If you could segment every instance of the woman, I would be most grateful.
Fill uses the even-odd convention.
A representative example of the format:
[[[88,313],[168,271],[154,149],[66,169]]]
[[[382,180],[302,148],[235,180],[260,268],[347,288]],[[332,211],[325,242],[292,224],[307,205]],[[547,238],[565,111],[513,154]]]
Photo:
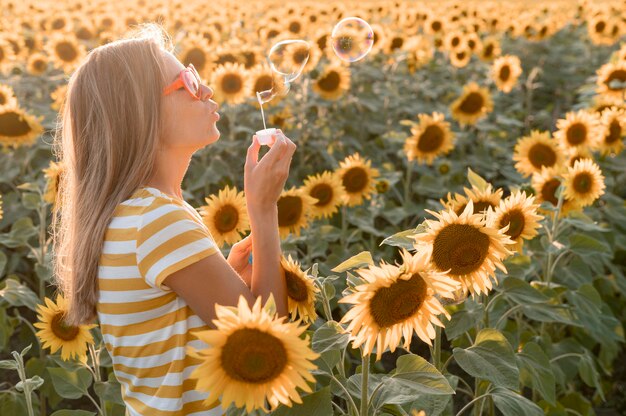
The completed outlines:
[[[60,209],[53,219],[55,281],[70,304],[66,320],[69,325],[85,324],[98,317],[106,347],[112,358],[115,375],[122,385],[122,393],[129,415],[220,415],[219,401],[208,408],[201,403],[207,394],[194,390],[195,383],[188,375],[200,363],[185,354],[185,347],[208,348],[189,331],[214,328],[215,304],[236,306],[239,296],[243,295],[251,306],[259,295],[264,303],[273,294],[279,316],[287,316],[286,282],[280,263],[280,248],[277,213],[277,201],[287,178],[295,144],[280,133],[265,156],[258,160],[260,145],[255,136],[248,149],[244,169],[244,186],[251,228],[251,235],[233,246],[227,260],[223,257],[198,213],[183,199],[180,186],[193,153],[219,139],[217,105],[211,98],[213,91],[202,83],[192,66],[186,67],[174,57],[169,39],[159,26],[147,25],[129,37],[94,49],[70,78],[59,129],[54,142],[55,155],[66,164],[59,189]],[[247,260],[251,250],[256,261],[253,268]]]

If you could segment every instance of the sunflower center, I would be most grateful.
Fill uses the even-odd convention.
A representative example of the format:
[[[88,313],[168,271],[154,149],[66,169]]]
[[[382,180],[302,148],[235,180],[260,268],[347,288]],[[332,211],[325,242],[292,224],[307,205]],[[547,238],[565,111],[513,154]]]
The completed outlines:
[[[0,114],[0,136],[4,136],[13,137],[21,136],[27,134],[31,131],[31,128],[27,121],[17,113],[10,110]]]
[[[285,274],[288,296],[296,301],[302,302],[308,299],[308,293],[306,285],[299,276],[289,270],[285,270]]]
[[[60,59],[66,62],[71,62],[75,60],[78,54],[73,44],[69,42],[61,42],[56,45],[55,50]]]
[[[234,54],[226,52],[226,53],[220,55],[218,59],[216,60],[216,64],[221,65],[219,64],[232,63],[237,63],[238,61],[237,57]]]
[[[63,320],[64,316],[62,313],[57,313],[53,318],[50,325],[52,331],[56,337],[65,341],[71,341],[75,339],[79,332],[79,327],[75,326],[66,325]]]
[[[239,218],[239,212],[234,206],[230,205],[225,205],[216,212],[214,220],[214,224],[220,233],[225,233],[233,230],[237,226]]]
[[[581,123],[573,123],[569,128],[566,135],[568,143],[572,145],[577,145],[582,143],[585,141],[587,133],[587,129],[585,125]]]
[[[574,177],[573,184],[574,189],[579,193],[583,194],[588,193],[591,189],[591,187],[593,180],[592,176],[587,172],[581,172]]]
[[[558,203],[558,199],[556,197],[556,191],[560,184],[560,180],[554,178],[545,182],[541,190],[542,199],[546,201],[551,202],[555,207]]]
[[[621,126],[618,120],[614,119],[611,123],[609,127],[609,132],[606,136],[605,139],[605,143],[610,144],[615,142],[620,139],[621,135]]]
[[[241,91],[243,84],[241,77],[237,74],[231,74],[227,74],[223,77],[222,84],[222,88],[225,93],[230,94],[235,94]]]
[[[513,209],[502,216],[499,224],[499,228],[502,228],[509,224],[509,228],[506,233],[511,239],[515,240],[521,235],[525,225],[525,218],[521,210],[517,209]]]
[[[543,166],[553,166],[556,162],[557,155],[551,147],[545,144],[541,143],[535,143],[530,149],[528,153],[529,160],[534,167],[539,169]]]
[[[595,24],[595,30],[597,33],[601,33],[605,30],[606,26],[605,22],[601,21]]]
[[[484,101],[483,97],[480,93],[476,92],[472,92],[463,100],[460,106],[461,111],[467,114],[473,114],[477,113],[481,111],[484,105]]]
[[[483,263],[488,253],[490,245],[489,237],[474,226],[467,224],[450,224],[441,230],[437,235],[434,241],[433,250],[433,261],[438,269],[444,271],[450,269],[450,274],[455,275],[463,275],[471,273],[479,269]]]
[[[318,81],[318,85],[322,90],[327,91],[335,91],[339,86],[341,79],[339,74],[335,71],[331,71],[324,76]]]
[[[278,211],[278,221],[280,227],[288,227],[297,224],[301,217],[303,212],[303,204],[302,199],[298,196],[288,195],[280,198],[277,203]]]
[[[298,22],[291,22],[289,26],[289,31],[295,34],[301,33],[300,32],[303,26]]]
[[[333,189],[327,184],[319,184],[314,186],[310,192],[311,196],[318,199],[318,201],[314,206],[321,207],[327,205],[331,201],[333,194]]]
[[[372,317],[378,326],[382,328],[386,328],[398,323],[402,322],[414,315],[416,311],[420,309],[426,297],[427,291],[427,284],[418,272],[408,280],[399,279],[389,287],[380,288],[375,294],[370,302],[370,309]]]
[[[55,19],[51,25],[53,30],[58,30],[63,28],[64,26],[65,28],[66,23],[64,19]]]
[[[269,382],[277,378],[284,370],[288,362],[287,352],[283,344],[279,339],[272,335],[254,328],[243,328],[235,331],[229,336],[222,350],[221,361],[222,366],[227,375],[236,381],[259,384]]]
[[[501,68],[499,76],[501,81],[507,81],[509,78],[511,73],[510,69],[511,68],[507,65]]]
[[[396,49],[398,49],[402,47],[404,43],[404,38],[400,37],[394,37],[392,40],[390,48],[392,51]]]
[[[345,172],[342,178],[343,185],[347,192],[352,193],[356,193],[361,192],[365,188],[368,183],[368,176],[367,172],[363,169],[359,167],[353,167]]]
[[[417,145],[418,149],[423,152],[432,152],[437,150],[441,145],[443,141],[444,137],[444,133],[440,127],[435,125],[429,125],[420,136]]]
[[[7,101],[7,98],[4,93],[0,92],[0,105],[4,105]]]
[[[41,59],[38,59],[33,62],[33,68],[37,71],[39,72],[45,70],[46,66],[46,62],[45,61]]]
[[[451,46],[453,47],[457,47],[460,43],[460,38],[457,36],[455,36],[451,41]]]
[[[494,45],[490,44],[488,45],[487,45],[484,51],[484,57],[488,58],[492,56],[493,52]]]
[[[294,52],[293,57],[294,62],[298,64],[302,64],[308,57],[309,53],[307,48],[299,48]]]
[[[619,87],[613,88],[610,87],[611,82],[615,80],[621,83],[622,83],[626,82],[626,70],[622,70],[621,69],[611,72],[610,74],[607,78],[605,82],[606,85],[612,90],[619,90],[624,89]]]
[[[254,89],[255,92],[259,92],[268,90],[272,88],[273,81],[271,76],[266,74],[267,75],[263,75],[259,76],[255,82]]]
[[[189,62],[200,72],[203,70],[206,64],[206,56],[203,50],[197,47],[193,47],[186,54],[183,60],[185,62]]]

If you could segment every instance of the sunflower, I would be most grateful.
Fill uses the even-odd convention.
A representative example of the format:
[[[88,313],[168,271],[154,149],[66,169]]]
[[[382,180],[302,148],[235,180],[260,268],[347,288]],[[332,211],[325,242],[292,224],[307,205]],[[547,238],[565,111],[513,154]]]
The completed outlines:
[[[311,361],[319,358],[319,354],[312,351],[309,346],[309,334],[303,339],[299,337],[308,327],[297,322],[283,322],[285,317],[278,318],[261,306],[261,296],[257,297],[251,309],[245,298],[240,295],[237,308],[215,305],[217,319],[213,320],[217,329],[194,331],[190,332],[210,347],[196,352],[191,346],[186,348],[188,355],[202,361],[190,374],[190,379],[196,379],[196,390],[210,393],[204,402],[208,406],[219,400],[224,411],[233,403],[238,407],[245,406],[247,414],[256,409],[262,409],[267,413],[276,409],[281,403],[292,407],[292,402],[303,403],[295,387],[310,393],[312,389],[307,382],[315,383],[315,378],[310,372],[318,367]],[[271,293],[267,303],[274,302],[273,295]],[[269,403],[270,409],[265,406],[266,399]]]
[[[375,191],[376,183],[376,179],[380,174],[378,169],[371,167],[371,160],[363,159],[358,152],[341,161],[339,167],[336,171],[341,179],[344,188],[346,192],[343,203],[348,206],[360,205],[364,199],[371,199],[371,194]]]
[[[212,66],[212,63],[207,54],[210,48],[209,42],[203,37],[199,35],[190,35],[183,43],[184,47],[179,56],[180,61],[185,65],[192,64],[201,76],[204,78],[209,74]]]
[[[1,37],[0,38],[0,74],[9,72],[13,67],[15,58],[15,54],[13,49],[10,43]]]
[[[550,203],[553,207],[557,207],[558,203],[558,198],[556,192],[563,180],[561,176],[557,174],[555,170],[552,169],[542,168],[542,172],[533,174],[531,183],[536,195],[536,201],[540,203],[545,201]],[[566,215],[571,212],[575,211],[579,211],[581,207],[577,201],[563,196],[562,206],[560,211],[561,215]],[[545,213],[547,211],[539,210]]]
[[[449,123],[444,120],[444,115],[440,113],[435,112],[431,115],[423,114],[418,114],[419,124],[414,125],[411,129],[412,136],[407,139],[404,147],[407,157],[410,161],[417,159],[418,163],[425,163],[431,166],[435,157],[446,154],[453,148],[453,133],[451,132]]]
[[[338,100],[350,87],[350,70],[338,63],[334,63],[326,66],[322,72],[313,84],[312,89],[315,92],[323,98],[327,100]]]
[[[573,167],[576,161],[587,158],[593,160],[593,156],[591,152],[588,148],[572,148],[567,155],[567,161],[563,167],[563,170],[565,170],[567,166]]]
[[[54,353],[61,348],[61,358],[66,361],[75,358],[80,359],[86,359],[86,351],[88,343],[94,344],[94,340],[90,332],[90,329],[97,327],[97,324],[90,324],[75,326],[65,325],[64,318],[68,310],[67,302],[61,294],[57,294],[55,302],[46,297],[45,300],[47,307],[43,305],[37,305],[39,322],[34,323],[33,326],[40,329],[36,334],[38,338],[42,341],[42,347],[46,348],[50,347],[50,353]]]
[[[68,84],[60,84],[50,95],[53,101],[51,105],[51,108],[56,111],[60,111],[64,102],[68,87]]]
[[[540,205],[534,203],[535,196],[527,196],[525,192],[517,191],[512,193],[509,197],[501,201],[495,212],[495,217],[494,221],[496,228],[500,229],[508,226],[506,233],[515,243],[512,248],[521,253],[524,240],[530,240],[535,237],[538,233],[537,229],[541,226],[539,223],[544,217],[536,213]]]
[[[39,135],[43,132],[43,128],[41,124],[43,117],[36,118],[28,114],[23,110],[17,106],[14,107],[5,105],[0,107],[0,144],[16,148],[23,145],[29,145],[33,144]]]
[[[249,86],[249,78],[243,65],[239,63],[226,63],[216,68],[213,74],[212,83],[214,89],[214,93],[216,101],[227,102],[234,105],[245,101],[246,93],[250,90]]]
[[[47,54],[52,57],[52,62],[58,67],[63,69],[67,73],[73,71],[86,54],[86,48],[78,42],[77,38],[72,34],[54,34],[49,39],[46,45]]]
[[[466,48],[461,48],[463,49],[459,49],[451,51],[449,55],[450,62],[453,66],[458,68],[462,68],[468,65],[471,59],[472,55],[470,50]]]
[[[246,205],[246,200],[243,192],[237,192],[236,187],[231,188],[227,186],[216,194],[204,199],[208,204],[200,207],[199,211],[205,224],[214,238],[218,247],[222,247],[224,243],[229,244],[233,244],[242,239],[240,234],[245,234],[250,228],[249,220]]]
[[[614,63],[610,62],[604,65],[597,70],[597,87],[596,91],[600,94],[612,96],[618,98],[623,98],[626,87],[625,88],[626,80],[626,61],[619,61]]]
[[[434,55],[434,48],[432,42],[424,36],[419,35],[408,38],[406,48],[408,52],[406,56],[408,69],[412,73],[414,73],[416,69],[420,68],[432,60]]]
[[[30,55],[27,62],[26,68],[29,73],[36,76],[41,75],[47,70],[48,66],[48,59],[45,54],[39,53],[35,53]]]
[[[450,109],[453,117],[462,125],[468,124],[473,125],[480,119],[493,110],[493,103],[488,90],[474,82],[471,82],[464,86],[461,96],[451,104]]]
[[[387,37],[388,39],[387,31],[384,26],[379,24],[375,23],[371,25],[373,36],[373,44],[370,53],[372,56],[377,54],[387,48]]]
[[[529,136],[525,136],[519,139],[514,150],[513,160],[516,161],[515,167],[525,178],[535,173],[540,173],[542,167],[551,168],[558,168],[564,163],[564,157],[562,151],[555,140],[550,137],[550,132],[541,132],[537,130],[532,130]]]
[[[473,202],[473,214],[481,213],[490,208],[494,209],[499,205],[502,198],[503,190],[500,188],[493,190],[492,185],[489,183],[483,191],[473,185],[471,189],[464,187],[465,196],[457,193],[452,198],[449,192],[448,194],[446,202],[440,201],[446,209],[451,208],[458,216],[464,211],[470,200]]]
[[[450,51],[454,51],[464,49],[465,45],[463,41],[463,32],[456,30],[452,30],[445,35],[443,43],[445,48]]]
[[[502,260],[513,253],[505,246],[515,244],[506,233],[506,228],[500,229],[496,228],[494,221],[493,211],[487,211],[487,215],[480,214],[474,214],[473,202],[470,200],[461,215],[457,215],[452,209],[438,213],[428,210],[426,211],[437,217],[439,221],[425,220],[426,231],[412,236],[415,240],[415,247],[421,255],[425,256],[435,270],[441,272],[449,271],[448,275],[461,283],[463,288],[468,290],[473,294],[483,293],[487,294],[492,287],[491,276],[495,281],[495,267],[507,272]]]
[[[505,55],[496,59],[493,64],[491,70],[491,76],[495,83],[498,89],[506,93],[509,93],[515,85],[522,72],[520,60],[517,56],[511,55]]]
[[[429,15],[427,19],[424,23],[424,29],[425,33],[435,36],[444,34],[447,23],[446,19],[439,14],[434,12]]]
[[[579,110],[575,112],[568,112],[565,119],[559,119],[556,124],[557,130],[553,135],[565,149],[584,147],[592,149],[596,148],[602,140],[602,136],[603,130],[598,115],[594,113],[584,110]]]
[[[483,47],[478,55],[481,60],[487,62],[492,61],[493,59],[501,54],[500,43],[497,37],[491,36],[483,40]]]
[[[611,96],[607,95],[597,95],[593,98],[592,105],[592,110],[600,116],[604,110],[612,108],[622,109],[626,109],[626,102],[620,97]]]
[[[376,361],[380,360],[383,353],[388,347],[393,353],[404,336],[403,348],[409,349],[414,331],[421,340],[430,345],[435,337],[435,330],[433,325],[444,326],[436,315],[443,314],[450,320],[450,316],[435,295],[451,299],[460,285],[444,273],[429,270],[425,257],[409,254],[404,248],[401,253],[404,263],[400,266],[387,264],[383,261],[379,266],[372,265],[356,270],[364,282],[353,289],[354,291],[337,302],[354,304],[341,319],[341,323],[351,322],[346,330],[351,333],[354,349],[363,344],[363,356],[369,355],[376,345]]]
[[[622,137],[626,134],[626,110],[616,107],[605,110],[602,114],[601,120],[605,131],[603,140],[600,142],[599,146],[604,154],[608,154],[612,152],[616,154],[620,153],[623,147]]]
[[[317,318],[317,314],[315,308],[315,302],[316,294],[320,291],[313,281],[305,272],[301,270],[299,262],[291,258],[290,254],[287,259],[281,254],[281,266],[284,272],[286,281],[288,301],[288,308],[291,320],[295,320],[297,314],[304,323],[313,323]]]
[[[582,159],[575,162],[573,167],[568,167],[567,172],[563,176],[565,182],[564,197],[577,201],[582,207],[590,205],[604,193],[605,186],[604,181],[604,177],[598,165],[590,159]]]
[[[17,106],[17,99],[13,90],[9,85],[0,84],[0,107],[5,107],[9,108]]]
[[[289,106],[284,106],[280,111],[274,112],[268,116],[269,125],[279,128],[284,131],[289,130],[293,127],[293,115],[291,111]]]
[[[296,236],[300,236],[301,228],[305,228],[308,224],[310,208],[317,200],[306,194],[300,189],[293,188],[283,191],[277,202],[278,212],[278,221],[280,236],[283,239],[287,237],[290,232],[295,234]]]
[[[285,88],[284,79],[272,71],[268,65],[257,65],[249,71],[249,85],[250,87],[249,96],[254,97],[253,101],[258,108],[259,105],[256,93],[273,90],[272,98],[268,101],[263,103],[264,105],[271,106],[279,102],[285,96],[287,91]]]
[[[53,209],[56,210],[58,205],[60,205],[61,199],[58,198],[59,180],[65,169],[63,162],[58,162],[50,161],[48,168],[43,169],[44,175],[47,180],[45,192],[43,197],[44,201],[53,204]]]
[[[346,199],[345,190],[337,173],[329,171],[324,171],[323,173],[310,176],[305,179],[301,188],[303,193],[312,197],[317,201],[310,208],[310,214],[311,218],[329,218],[337,211],[337,207]]]

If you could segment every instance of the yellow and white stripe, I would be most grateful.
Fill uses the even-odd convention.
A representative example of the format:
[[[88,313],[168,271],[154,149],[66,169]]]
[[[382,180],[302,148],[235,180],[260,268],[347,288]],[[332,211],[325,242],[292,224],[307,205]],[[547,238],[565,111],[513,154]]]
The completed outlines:
[[[194,313],[184,300],[163,283],[165,277],[203,258],[220,252],[197,211],[184,201],[173,198],[153,187],[142,187],[117,207],[106,233],[99,265],[98,283],[99,287],[98,316],[105,345],[112,359],[114,372],[122,387],[122,395],[127,407],[126,415],[174,416],[183,415],[221,416],[223,412],[218,401],[208,408],[202,402],[209,395],[195,390],[195,381],[189,378],[190,373],[199,365],[200,361],[185,354],[187,345],[197,349],[208,348],[207,344],[192,335],[191,330],[209,329],[205,322]]]

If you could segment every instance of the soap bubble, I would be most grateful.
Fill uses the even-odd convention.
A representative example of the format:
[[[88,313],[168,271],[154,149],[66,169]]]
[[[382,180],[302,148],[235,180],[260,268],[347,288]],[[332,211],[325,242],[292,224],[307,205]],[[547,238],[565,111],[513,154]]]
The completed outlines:
[[[309,43],[303,40],[284,40],[275,44],[270,50],[268,58],[272,71],[277,75],[273,77],[272,89],[256,92],[258,101],[262,104],[269,101],[278,95],[283,96],[289,92],[291,83],[300,76],[309,58],[311,47]]]
[[[331,45],[336,55],[341,59],[347,62],[355,62],[366,56],[372,48],[374,41],[374,33],[370,25],[363,19],[356,17],[348,17],[341,20],[334,28],[331,34]]]

